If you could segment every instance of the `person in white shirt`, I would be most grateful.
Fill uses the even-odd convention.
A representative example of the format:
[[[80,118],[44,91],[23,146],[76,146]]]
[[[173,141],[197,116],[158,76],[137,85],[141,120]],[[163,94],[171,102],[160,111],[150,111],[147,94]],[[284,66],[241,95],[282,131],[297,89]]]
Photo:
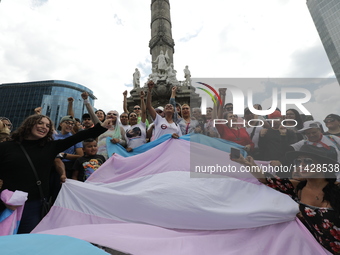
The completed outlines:
[[[326,149],[329,149],[329,147],[334,147],[335,151],[336,151],[337,155],[338,162],[340,162],[340,150],[339,152],[340,144],[340,138],[336,136],[332,135],[324,135],[323,136],[321,127],[322,127],[321,123],[320,123],[316,121],[305,121],[302,129],[298,130],[299,134],[300,132],[308,138],[306,140],[302,140],[298,142],[291,145],[294,149],[295,151],[299,151],[301,147],[305,144],[311,145],[319,147],[322,147]]]
[[[297,131],[303,134],[308,139],[302,140],[298,142],[291,145],[295,151],[299,151],[304,144],[315,146],[323,149],[328,156],[329,157],[333,157],[337,158],[337,161],[340,162],[340,138],[334,135],[322,135],[322,126],[320,122],[314,121],[307,121],[303,123],[303,128]],[[340,172],[335,173],[338,182],[340,180]]]
[[[174,105],[170,104],[165,105],[164,110],[164,118],[157,114],[151,103],[152,91],[154,85],[153,81],[149,81],[148,84],[148,90],[146,107],[154,122],[154,127],[155,132],[154,139],[155,140],[164,135],[165,134],[172,134],[172,138],[177,138],[182,135],[180,128],[177,123],[174,122],[173,117],[175,111],[173,106]]]
[[[131,126],[129,124],[128,117],[128,113],[125,112],[121,114],[120,117],[120,124],[123,128],[126,133],[127,128],[128,129],[130,129]]]
[[[138,118],[136,113],[134,112],[130,112],[128,116],[130,126],[131,127],[126,130],[125,137],[127,142],[127,146],[126,150],[130,153],[133,149],[146,143],[146,123],[145,125],[146,117],[146,109],[144,99],[145,94],[144,91],[140,91],[141,103],[141,120],[138,124]]]

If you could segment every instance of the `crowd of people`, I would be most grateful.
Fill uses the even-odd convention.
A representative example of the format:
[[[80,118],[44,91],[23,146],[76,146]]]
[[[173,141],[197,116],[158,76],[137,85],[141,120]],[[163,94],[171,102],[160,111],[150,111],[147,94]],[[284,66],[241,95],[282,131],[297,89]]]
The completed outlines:
[[[324,120],[325,130],[320,122],[316,121],[310,116],[304,116],[294,109],[289,109],[284,113],[277,109],[269,116],[256,116],[246,107],[242,117],[233,113],[233,104],[225,102],[226,89],[220,89],[219,93],[224,107],[208,107],[204,116],[199,108],[191,108],[189,104],[179,105],[176,101],[176,87],[173,87],[169,103],[155,108],[152,105],[152,92],[154,85],[152,81],[147,84],[147,91],[140,91],[140,105],[135,105],[131,113],[127,108],[127,90],[123,94],[124,100],[123,106],[124,112],[120,114],[115,110],[108,111],[94,110],[88,100],[88,93],[81,93],[87,112],[80,119],[76,118],[72,109],[73,99],[67,98],[69,105],[67,115],[62,118],[56,129],[48,116],[41,115],[41,107],[36,108],[34,115],[28,117],[16,131],[12,132],[12,124],[8,118],[0,117],[0,158],[2,165],[0,172],[0,190],[20,190],[28,193],[28,200],[25,205],[18,233],[29,233],[41,220],[42,203],[50,198],[54,201],[63,182],[67,177],[83,182],[108,159],[107,143],[118,144],[129,152],[148,142],[156,140],[166,134],[171,134],[172,138],[195,133],[235,143],[242,146],[249,156],[231,159],[243,165],[256,166],[255,160],[269,161],[271,166],[291,165],[300,170],[288,175],[270,174],[263,175],[260,170],[254,174],[261,182],[290,195],[300,206],[299,217],[319,242],[332,253],[340,253],[340,191],[337,179],[339,180],[340,144],[340,116],[332,113],[325,116]],[[6,208],[16,209],[0,202],[0,212]],[[253,108],[261,110],[261,105],[257,104]],[[33,166],[28,163],[31,159]],[[217,120],[224,120],[220,124]]]

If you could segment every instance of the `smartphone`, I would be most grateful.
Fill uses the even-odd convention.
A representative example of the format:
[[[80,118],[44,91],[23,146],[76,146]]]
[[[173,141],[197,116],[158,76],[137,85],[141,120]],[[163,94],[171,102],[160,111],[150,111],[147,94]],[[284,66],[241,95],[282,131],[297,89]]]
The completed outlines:
[[[236,159],[240,158],[240,150],[236,148],[232,147],[231,148],[230,154],[232,159]]]

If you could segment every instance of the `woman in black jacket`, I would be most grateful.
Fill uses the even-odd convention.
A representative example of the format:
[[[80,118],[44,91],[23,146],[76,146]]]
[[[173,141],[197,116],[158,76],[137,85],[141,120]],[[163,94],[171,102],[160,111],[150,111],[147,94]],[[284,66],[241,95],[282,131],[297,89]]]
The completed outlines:
[[[49,186],[50,170],[57,155],[74,144],[88,138],[93,138],[105,132],[110,126],[112,121],[108,120],[89,129],[78,133],[65,139],[54,141],[52,135],[53,133],[52,122],[49,117],[42,115],[32,115],[27,118],[15,132],[13,132],[11,141],[0,143],[0,177],[3,181],[3,185],[0,191],[7,189],[11,191],[20,190],[28,193],[28,200],[26,201],[22,217],[19,228],[18,233],[30,233],[41,220],[42,200],[37,183],[37,179],[21,146],[26,150],[36,170],[38,177],[41,182],[41,186],[44,196],[48,198]],[[0,201],[0,211],[4,209],[5,205]]]

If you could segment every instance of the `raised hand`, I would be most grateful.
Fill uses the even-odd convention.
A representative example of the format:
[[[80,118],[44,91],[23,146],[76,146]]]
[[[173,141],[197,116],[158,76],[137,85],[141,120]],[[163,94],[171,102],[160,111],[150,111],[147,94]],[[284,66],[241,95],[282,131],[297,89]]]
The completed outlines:
[[[221,96],[225,96],[226,94],[227,88],[219,88],[219,93]]]
[[[36,114],[41,115],[42,109],[42,107],[38,107],[34,109],[34,111]]]
[[[151,92],[154,86],[154,82],[151,80],[150,80],[147,85],[148,85],[149,92],[150,90]]]
[[[87,92],[83,92],[81,95],[81,96],[83,99],[84,100],[88,99],[88,93]]]

